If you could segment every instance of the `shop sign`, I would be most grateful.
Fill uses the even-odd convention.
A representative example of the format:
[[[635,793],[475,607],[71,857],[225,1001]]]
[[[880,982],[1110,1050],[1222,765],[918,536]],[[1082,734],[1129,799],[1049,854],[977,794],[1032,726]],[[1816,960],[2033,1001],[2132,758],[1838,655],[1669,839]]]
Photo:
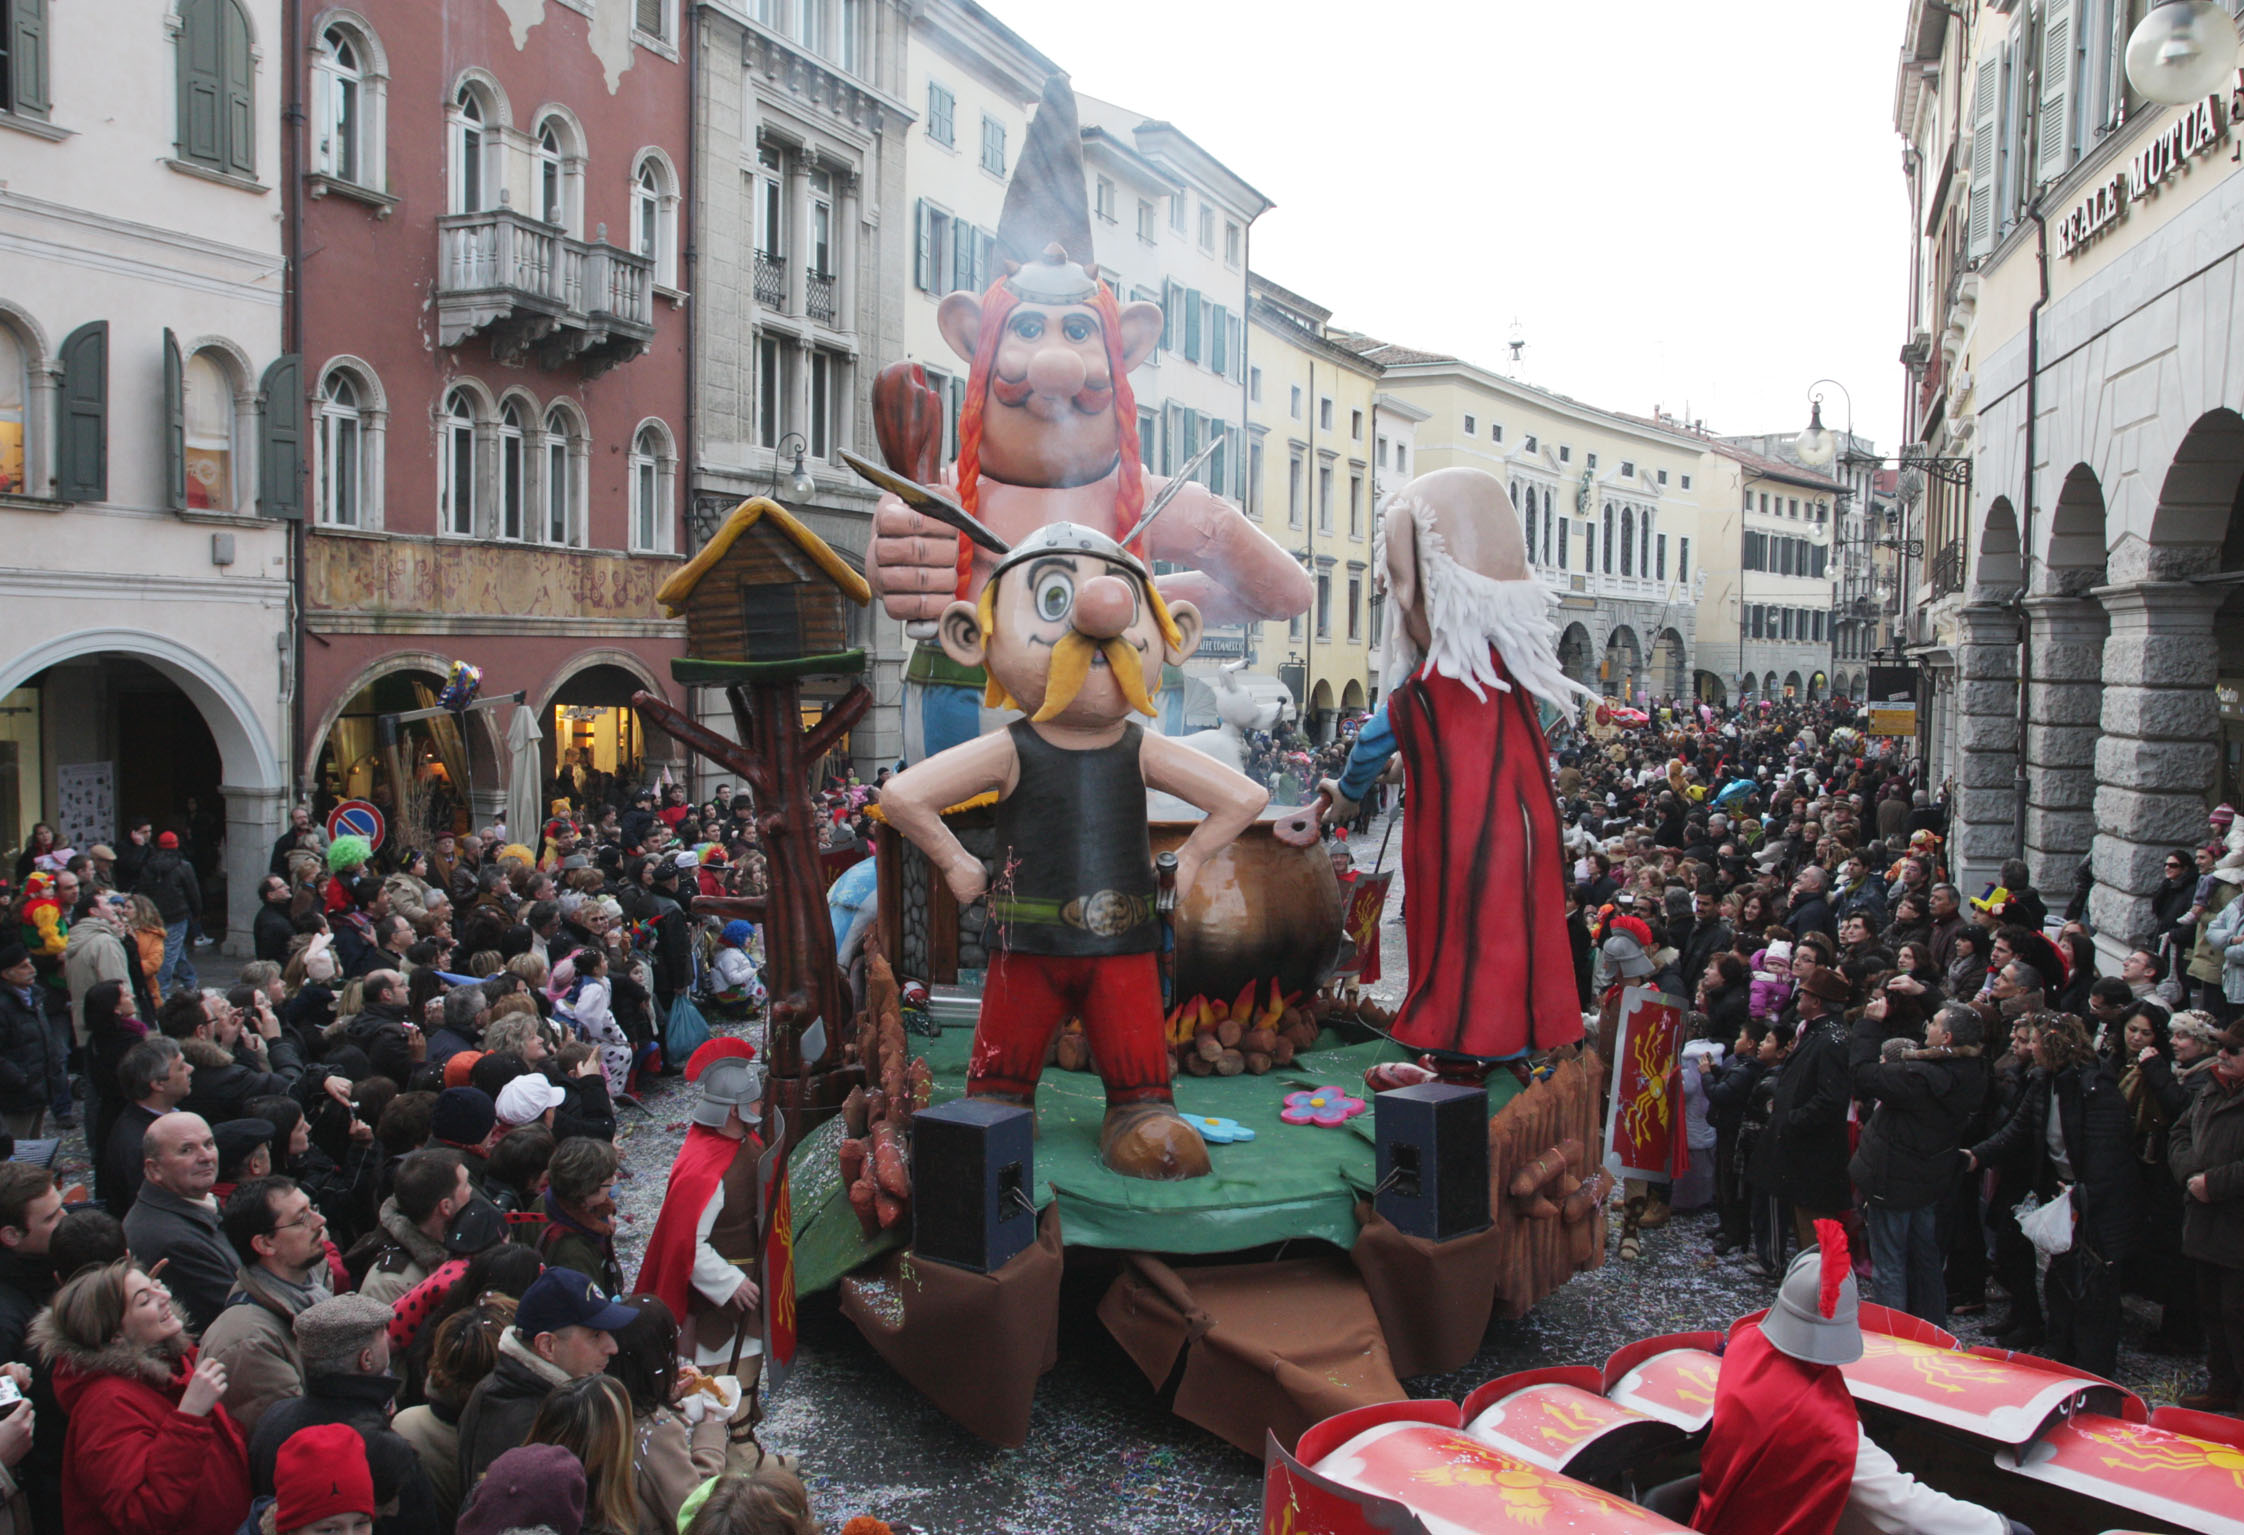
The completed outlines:
[[[2135,203],[2148,199],[2183,170],[2187,164],[2225,141],[2244,101],[2244,70],[2240,70],[2235,90],[2226,101],[2216,92],[2187,108],[2108,179],[2089,189],[2077,204],[2055,222],[2058,254],[2073,258],[2126,217]]]
[[[2220,718],[2233,720],[2244,720],[2244,681],[2225,679],[2217,683],[2216,694]]]
[[[1913,737],[1918,731],[1917,707],[1918,672],[1915,666],[1874,666],[1869,669],[1866,687],[1869,735],[1880,737]]]

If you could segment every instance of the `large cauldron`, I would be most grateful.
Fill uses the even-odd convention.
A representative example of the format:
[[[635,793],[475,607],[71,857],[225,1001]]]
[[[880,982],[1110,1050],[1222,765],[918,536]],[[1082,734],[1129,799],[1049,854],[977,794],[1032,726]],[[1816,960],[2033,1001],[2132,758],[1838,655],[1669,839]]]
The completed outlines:
[[[1264,818],[1208,861],[1182,902],[1176,921],[1175,998],[1233,999],[1250,981],[1276,980],[1286,991],[1308,991],[1325,979],[1338,958],[1343,937],[1344,902],[1329,854],[1323,846],[1295,847],[1281,842],[1274,833],[1276,821]],[[1196,823],[1155,821],[1150,827],[1154,854],[1179,848]]]

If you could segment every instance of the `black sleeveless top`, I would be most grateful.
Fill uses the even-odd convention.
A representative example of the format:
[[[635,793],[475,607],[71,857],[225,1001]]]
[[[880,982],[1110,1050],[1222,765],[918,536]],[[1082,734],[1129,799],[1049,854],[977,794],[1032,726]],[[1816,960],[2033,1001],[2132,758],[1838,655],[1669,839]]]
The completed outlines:
[[[1051,745],[1024,720],[1009,726],[1020,767],[1016,788],[996,806],[996,860],[992,872],[984,947],[1028,954],[1094,956],[1153,952],[1160,934],[1154,908],[1157,887],[1148,838],[1146,793],[1140,762],[1142,730],[1130,722],[1115,745],[1083,752]]]

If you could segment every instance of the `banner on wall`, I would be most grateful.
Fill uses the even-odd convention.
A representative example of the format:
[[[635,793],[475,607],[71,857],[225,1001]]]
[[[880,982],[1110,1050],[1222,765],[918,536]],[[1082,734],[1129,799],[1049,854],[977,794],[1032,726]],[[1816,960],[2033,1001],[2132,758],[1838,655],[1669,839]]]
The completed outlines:
[[[111,839],[116,833],[114,764],[109,762],[62,764],[57,769],[59,802],[54,823],[59,845],[80,851]]]
[[[1913,665],[1900,666],[1871,666],[1868,670],[1865,704],[1868,716],[1868,734],[1875,736],[1893,737],[1914,736],[1918,730],[1918,669]]]

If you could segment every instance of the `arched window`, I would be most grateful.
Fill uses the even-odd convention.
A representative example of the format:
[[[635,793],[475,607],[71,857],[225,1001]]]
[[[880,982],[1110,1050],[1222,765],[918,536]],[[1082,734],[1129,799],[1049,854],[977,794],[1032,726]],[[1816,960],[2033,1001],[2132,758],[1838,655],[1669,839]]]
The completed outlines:
[[[473,536],[477,529],[476,504],[475,404],[467,391],[456,387],[446,395],[440,429],[440,485],[439,526],[442,533],[458,536]]]
[[[369,484],[371,459],[365,395],[358,380],[347,370],[331,370],[321,391],[316,431],[319,462],[317,520],[324,525],[358,528],[371,526]]]
[[[561,148],[554,123],[550,119],[541,125],[537,139],[538,216],[547,224],[560,225],[566,223]]]
[[[1543,563],[1547,566],[1552,563],[1553,535],[1553,502],[1551,492],[1545,488],[1542,497],[1543,529]]]
[[[449,115],[449,171],[451,212],[461,213],[482,211],[497,204],[501,177],[495,164],[499,121],[498,104],[480,81],[463,81]]]
[[[1537,525],[1536,519],[1537,513],[1533,499],[1528,499],[1523,513],[1524,539],[1529,559],[1533,561],[1537,547],[1536,531]],[[1518,499],[1515,486],[1515,505]]]
[[[364,76],[357,41],[341,25],[332,25],[323,32],[315,51],[315,166],[321,173],[355,183],[361,181]]]
[[[631,175],[631,250],[652,262],[653,279],[658,285],[675,288],[677,282],[676,227],[678,198],[676,182],[668,162],[657,152],[650,150],[641,153]]]
[[[1635,573],[1635,518],[1632,510],[1624,506],[1620,512],[1620,574],[1627,577]]]
[[[10,326],[0,322],[0,494],[29,495],[29,426],[34,416],[29,404],[29,374],[27,350]]]
[[[242,0],[180,0],[177,45],[176,151],[180,159],[232,176],[253,180],[256,172],[255,145],[259,119],[255,102],[254,38]]]
[[[1645,509],[1639,515],[1639,547],[1638,570],[1641,575],[1649,576],[1653,575],[1653,515],[1650,509]]]
[[[583,547],[584,535],[582,472],[588,456],[588,446],[572,414],[557,404],[546,413],[543,455],[544,541],[558,546]]]
[[[509,540],[522,540],[526,535],[527,501],[527,445],[520,408],[510,400],[502,409],[498,430],[499,537]]]
[[[1608,503],[1603,506],[1603,555],[1602,572],[1609,574],[1614,573],[1615,507]]]
[[[184,430],[186,496],[189,509],[231,511],[237,508],[235,457],[237,414],[234,385],[223,363],[209,351],[198,351],[187,359],[182,376],[182,410]]]
[[[631,509],[630,548],[636,553],[667,553],[671,520],[669,514],[676,463],[666,429],[657,421],[644,423],[635,435],[628,463]]]

